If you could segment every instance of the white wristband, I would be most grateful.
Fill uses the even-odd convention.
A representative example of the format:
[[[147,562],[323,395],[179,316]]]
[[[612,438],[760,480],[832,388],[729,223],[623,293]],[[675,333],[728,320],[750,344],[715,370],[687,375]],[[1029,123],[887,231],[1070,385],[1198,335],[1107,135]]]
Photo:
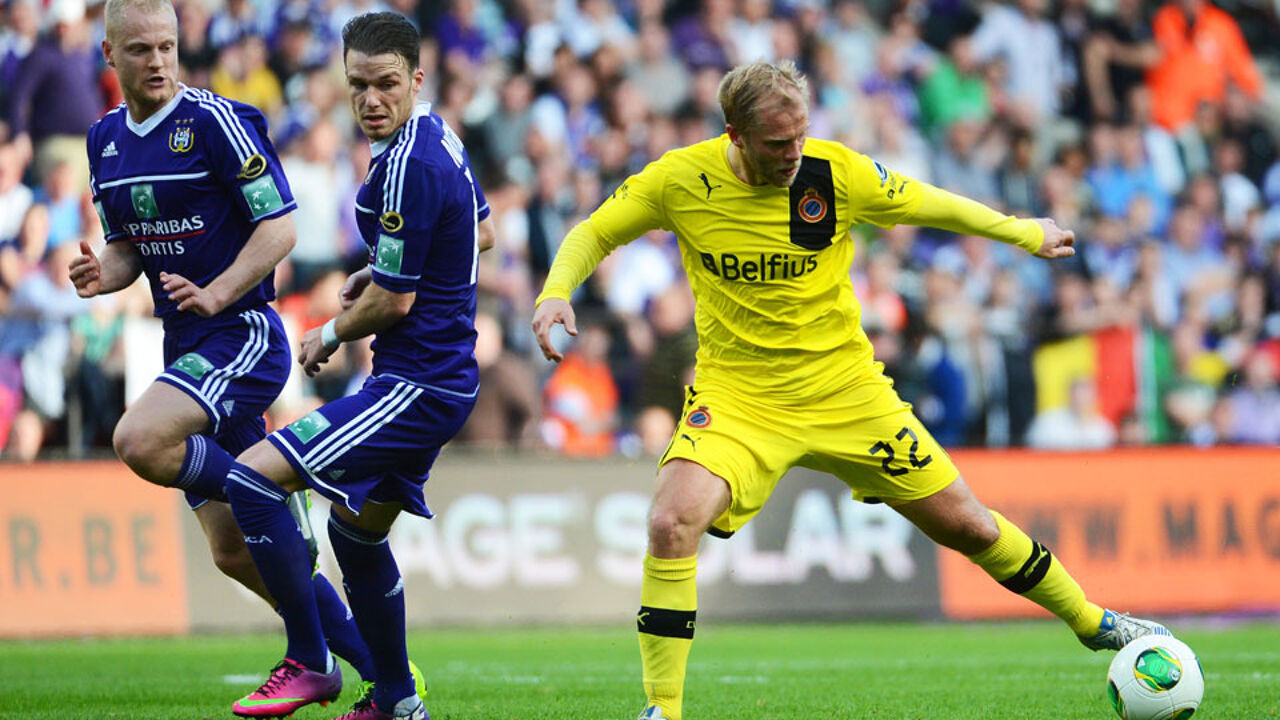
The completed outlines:
[[[336,315],[324,324],[321,331],[321,340],[325,348],[332,350],[338,347],[342,343],[336,333]]]

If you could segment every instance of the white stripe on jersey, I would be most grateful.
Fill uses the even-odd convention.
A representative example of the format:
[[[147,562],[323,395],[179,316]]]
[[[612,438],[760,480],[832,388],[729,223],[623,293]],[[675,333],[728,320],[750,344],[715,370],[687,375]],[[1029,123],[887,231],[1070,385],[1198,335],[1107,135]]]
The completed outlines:
[[[102,183],[98,186],[101,190],[127,184],[141,182],[164,181],[175,181],[196,179],[205,177],[209,175],[208,170],[195,173],[186,173],[151,175],[126,177]]]
[[[349,494],[338,488],[327,483],[310,469],[292,446],[287,441],[278,439],[273,445],[283,450],[293,457],[297,464],[305,470],[315,486],[322,487],[342,498],[343,504],[355,514],[358,510],[351,506]],[[275,434],[280,434],[278,430]]]
[[[390,392],[355,418],[332,433],[322,442],[304,456],[304,460],[312,472],[318,472],[392,420],[423,392],[422,388],[399,382]]]
[[[325,456],[314,461],[313,470],[319,472],[354,447],[360,444],[377,431],[391,421],[403,411],[424,391],[420,388],[409,386],[406,391],[399,393],[393,405],[388,406],[378,418],[372,419],[361,427],[348,430],[344,427],[344,437],[340,445],[335,445]]]
[[[362,206],[358,203],[353,203],[357,211],[362,212],[368,214],[373,214],[376,212],[370,209],[369,209]]]
[[[306,465],[310,466],[309,461],[319,453],[323,453],[328,446],[335,440],[342,430],[363,422],[369,417],[377,414],[383,405],[387,403],[392,395],[400,389],[404,383],[395,386],[390,393],[377,401],[350,420],[347,424],[336,429],[328,436],[319,442],[315,447],[308,450],[303,460]]]
[[[382,203],[383,212],[400,212],[405,171],[416,138],[418,126],[418,116],[413,115],[402,130],[400,138],[390,152],[385,168]]]
[[[242,163],[258,152],[229,101],[208,91],[189,87],[187,91],[196,100],[199,106],[209,111],[212,116],[217,120]]]
[[[234,361],[226,366],[212,371],[202,384],[201,389],[205,394],[210,404],[216,406],[231,380],[247,375],[268,350],[268,341],[269,325],[262,313],[255,310],[241,312],[240,316],[250,327],[250,334],[249,338]]]
[[[285,498],[270,491],[257,482],[240,472],[233,469],[228,473],[228,479],[275,501],[283,501]]]

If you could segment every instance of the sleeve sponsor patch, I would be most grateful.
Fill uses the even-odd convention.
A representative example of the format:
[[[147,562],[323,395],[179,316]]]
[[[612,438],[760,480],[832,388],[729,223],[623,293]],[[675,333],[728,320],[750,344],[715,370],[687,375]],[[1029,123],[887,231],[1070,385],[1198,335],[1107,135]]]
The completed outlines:
[[[404,251],[404,241],[380,233],[375,253],[375,261],[374,266],[376,270],[389,274],[400,275]]]
[[[281,196],[271,175],[266,175],[241,187],[241,191],[247,201],[253,220],[257,220],[282,208],[284,204]]]

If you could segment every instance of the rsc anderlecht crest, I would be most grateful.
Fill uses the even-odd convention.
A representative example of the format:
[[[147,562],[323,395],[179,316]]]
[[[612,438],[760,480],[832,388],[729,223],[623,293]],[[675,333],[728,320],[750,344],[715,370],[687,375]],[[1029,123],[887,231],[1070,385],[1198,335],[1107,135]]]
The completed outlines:
[[[184,153],[189,151],[193,145],[193,129],[189,126],[182,126],[177,128],[169,134],[169,148],[176,153]]]

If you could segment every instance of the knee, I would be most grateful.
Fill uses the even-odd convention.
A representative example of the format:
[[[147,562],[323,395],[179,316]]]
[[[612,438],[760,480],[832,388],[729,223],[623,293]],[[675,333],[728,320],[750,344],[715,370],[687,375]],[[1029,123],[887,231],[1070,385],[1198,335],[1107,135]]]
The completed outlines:
[[[696,552],[698,543],[706,529],[705,524],[699,523],[675,508],[655,507],[649,519],[649,541],[651,550],[657,552],[666,557],[680,557],[690,555]]]
[[[149,481],[159,484],[165,484],[157,476],[157,457],[163,448],[158,435],[135,423],[122,421],[116,428],[113,434],[113,447],[119,458],[137,474]]]
[[[953,538],[950,544],[953,548],[967,555],[979,553],[991,547],[998,540],[1000,533],[999,528],[990,512],[984,508],[977,512],[967,514],[958,519],[951,533]]]
[[[246,579],[256,574],[256,568],[246,545],[242,542],[226,542],[211,545],[211,553],[214,564],[222,573],[228,577],[244,583]]]

